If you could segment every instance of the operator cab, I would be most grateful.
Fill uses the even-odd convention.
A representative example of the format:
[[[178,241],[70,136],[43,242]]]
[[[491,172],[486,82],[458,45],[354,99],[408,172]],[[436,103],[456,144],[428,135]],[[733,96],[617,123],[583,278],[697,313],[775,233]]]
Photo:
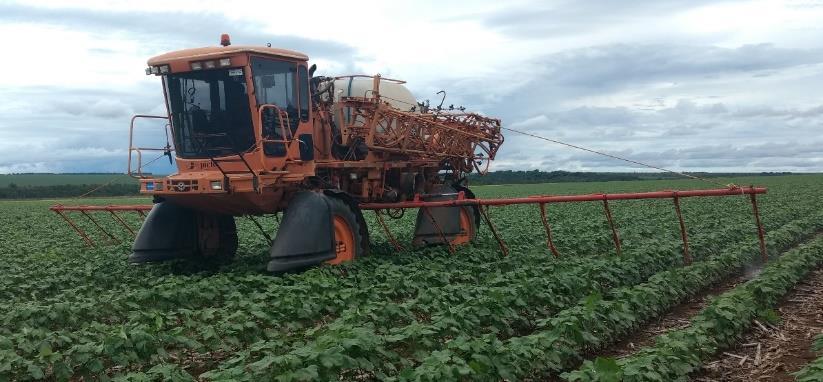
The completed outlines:
[[[262,146],[264,170],[282,169],[287,159],[311,160],[298,145],[291,144],[297,137],[311,141],[311,120],[307,56],[299,52],[268,47],[248,46],[231,46],[227,34],[221,38],[221,46],[179,50],[151,58],[145,73],[161,76],[163,83],[178,166],[181,170],[194,168],[191,162],[230,156],[246,156]]]

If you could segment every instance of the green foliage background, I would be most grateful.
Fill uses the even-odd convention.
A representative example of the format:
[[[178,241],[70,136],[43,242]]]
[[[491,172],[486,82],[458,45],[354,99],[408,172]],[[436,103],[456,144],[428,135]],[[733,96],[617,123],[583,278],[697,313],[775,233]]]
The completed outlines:
[[[98,197],[138,195],[139,185],[137,180],[125,174],[0,174],[0,199],[30,199],[53,198],[68,198],[80,196],[95,188],[93,196]]]

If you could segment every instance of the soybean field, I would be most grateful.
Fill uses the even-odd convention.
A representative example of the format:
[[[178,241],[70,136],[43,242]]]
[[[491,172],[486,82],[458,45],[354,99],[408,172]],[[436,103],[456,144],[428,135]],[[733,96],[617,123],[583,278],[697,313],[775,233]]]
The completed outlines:
[[[127,263],[132,237],[112,221],[100,219],[115,237],[107,238],[86,221],[80,220],[99,246],[87,247],[68,225],[47,209],[55,201],[0,201],[0,380],[225,381],[446,381],[455,380],[520,381],[673,381],[694,378],[719,355],[735,346],[760,323],[772,322],[777,329],[782,315],[778,307],[795,286],[823,265],[823,175],[720,178],[721,182],[769,187],[769,193],[758,198],[770,260],[762,264],[749,197],[693,198],[681,200],[693,263],[684,265],[679,225],[670,199],[614,202],[610,205],[622,245],[619,257],[600,203],[550,204],[547,212],[559,258],[548,251],[539,209],[534,205],[491,207],[490,216],[510,252],[504,256],[486,224],[480,226],[477,241],[450,253],[446,247],[410,248],[415,212],[386,222],[403,247],[400,251],[392,245],[370,211],[365,214],[370,227],[371,255],[351,263],[277,276],[265,273],[269,245],[251,221],[237,217],[240,250],[231,264],[196,264],[184,261],[136,266]],[[697,181],[669,180],[485,186],[473,187],[479,197],[499,197],[706,188]],[[677,325],[618,356],[610,353],[624,341],[725,280],[743,275],[741,282],[711,295]],[[146,198],[60,200],[64,204],[150,204]],[[823,357],[804,365],[797,380],[823,380]],[[265,232],[275,234],[278,220],[269,216],[260,218]],[[809,353],[822,348],[823,340],[809,338]],[[126,221],[136,230],[141,218],[135,214]]]

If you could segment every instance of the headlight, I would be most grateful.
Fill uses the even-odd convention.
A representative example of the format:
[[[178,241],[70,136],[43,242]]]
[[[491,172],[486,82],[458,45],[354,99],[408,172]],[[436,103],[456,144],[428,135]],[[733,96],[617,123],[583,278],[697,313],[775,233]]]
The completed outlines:
[[[202,64],[199,62],[192,62],[191,65],[191,69],[194,70],[201,70],[202,68]]]
[[[210,184],[211,189],[214,190],[222,190],[222,182],[220,181],[211,181]]]
[[[205,60],[204,65],[206,69],[211,69],[215,68],[215,62],[213,61],[206,61]]]
[[[169,72],[170,68],[169,69],[169,65],[163,65],[159,67],[159,71],[161,74],[165,74]]]
[[[219,60],[219,65],[222,67],[226,66],[230,66],[231,65],[231,61],[230,58],[224,58]]]
[[[153,182],[147,182],[146,184],[145,182],[145,187],[146,191],[153,191],[155,187],[155,183]]]

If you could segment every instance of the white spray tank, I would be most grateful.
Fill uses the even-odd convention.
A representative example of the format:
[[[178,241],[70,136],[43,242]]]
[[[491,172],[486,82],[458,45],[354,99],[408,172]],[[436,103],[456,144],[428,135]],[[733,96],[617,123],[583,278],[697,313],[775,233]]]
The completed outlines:
[[[380,79],[379,92],[383,101],[387,102],[394,108],[404,111],[410,111],[412,107],[417,106],[416,99],[408,89],[402,84],[405,82],[389,79]],[[335,78],[334,83],[335,95],[334,102],[339,101],[340,97],[356,96],[363,97],[370,97],[373,89],[374,81],[372,76],[348,76],[347,77]]]
[[[341,97],[371,97],[374,85],[374,78],[371,76],[347,76],[334,79],[334,107],[333,105],[335,123],[340,126],[337,116],[338,103]],[[411,112],[413,107],[415,113],[419,113],[416,100],[412,93],[404,86],[404,82],[390,79],[380,79],[379,91],[381,100],[388,103],[394,108],[402,111]],[[343,110],[343,116],[347,122],[351,123],[351,110]],[[383,129],[378,127],[379,131]]]

